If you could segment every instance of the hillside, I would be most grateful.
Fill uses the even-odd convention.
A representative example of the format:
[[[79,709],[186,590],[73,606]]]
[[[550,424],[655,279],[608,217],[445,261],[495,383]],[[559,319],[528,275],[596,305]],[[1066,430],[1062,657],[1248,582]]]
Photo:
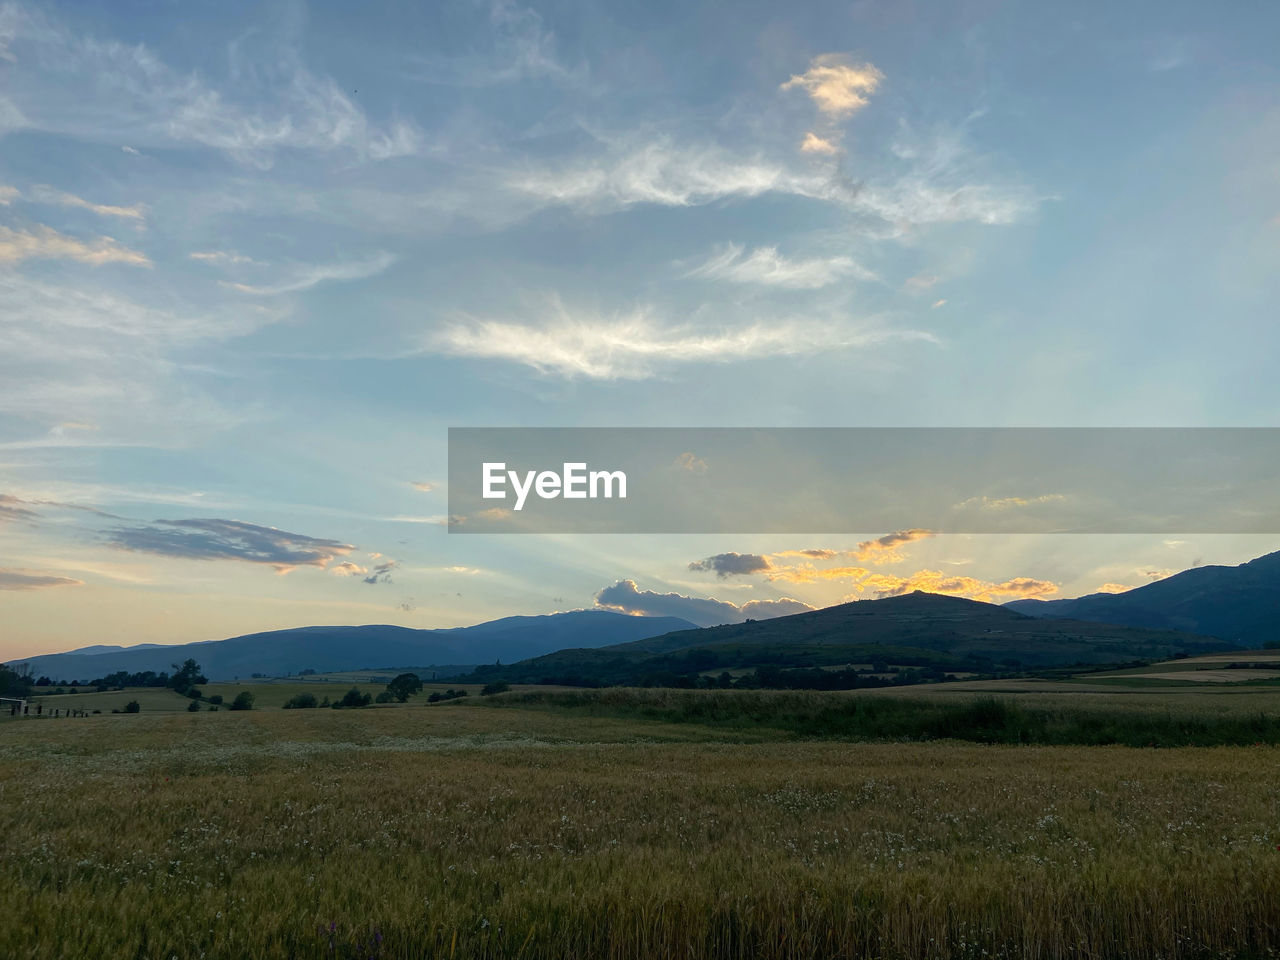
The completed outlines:
[[[1149,628],[1182,630],[1218,637],[1234,648],[1259,648],[1280,639],[1280,552],[1275,552],[1236,566],[1207,566],[1190,569],[1150,584],[1119,594],[1095,594],[1073,599],[1045,601],[1020,600],[1004,605],[1008,609],[1039,618],[1065,618]]]
[[[475,677],[520,682],[579,682],[624,683],[668,682],[672,677],[723,669],[798,668],[881,662],[952,672],[1058,666],[1077,663],[1115,663],[1223,650],[1228,646],[1218,639],[1186,633],[1056,619],[1037,619],[996,605],[918,592],[898,597],[853,602],[796,615],[734,625],[680,631],[591,650],[568,649],[507,666],[480,668]]]
[[[326,672],[383,667],[453,665],[454,670],[481,663],[510,662],[570,646],[587,648],[631,641],[694,626],[687,621],[672,617],[636,617],[605,611],[577,611],[541,616],[515,616],[461,628],[423,630],[387,625],[345,626],[314,626],[258,633],[217,641],[161,646],[151,644],[96,653],[80,651],[18,659],[11,662],[27,665],[32,675],[64,680],[90,680],[116,672],[168,671],[171,664],[191,656],[199,662],[210,680],[227,680],[259,673],[277,677],[307,669]]]

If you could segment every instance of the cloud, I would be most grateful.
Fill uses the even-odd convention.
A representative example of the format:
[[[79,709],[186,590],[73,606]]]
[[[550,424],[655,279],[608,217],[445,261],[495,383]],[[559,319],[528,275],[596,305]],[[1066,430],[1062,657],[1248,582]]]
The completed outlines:
[[[691,597],[675,593],[662,594],[646,590],[640,590],[634,580],[625,579],[601,590],[594,596],[597,606],[634,615],[681,617],[700,626],[709,626],[741,622],[745,619],[766,619],[815,609],[800,601],[788,598],[776,600],[754,601],[739,605],[726,601]]]
[[[160,520],[148,525],[116,528],[106,534],[107,542],[122,549],[184,559],[207,560],[233,560],[270,565],[283,574],[299,566],[324,567],[330,562],[349,553],[354,547],[335,540],[317,538],[241,521],[211,518],[205,519]]]
[[[935,309],[939,308],[943,306],[948,302],[944,297],[943,299],[939,299],[932,303],[931,308]]]
[[[713,572],[721,579],[736,575],[748,575],[767,571],[771,568],[768,559],[763,556],[755,554],[742,554],[732,552],[714,555],[688,564],[688,570],[695,571]]]
[[[907,544],[935,536],[932,531],[924,529],[909,529],[895,532],[876,539],[862,542],[849,555],[858,561],[879,564],[898,562],[903,559],[898,549]]]
[[[188,254],[188,259],[220,265],[236,265],[247,264],[256,262],[252,258],[230,251],[212,250],[214,251],[199,251]]]
[[[852,113],[867,105],[869,95],[875,92],[885,76],[870,63],[856,63],[843,54],[831,53],[815,57],[805,73],[793,76],[780,87],[784,90],[797,88],[805,90],[822,113],[832,117],[841,117]]]
[[[445,354],[521,363],[543,373],[553,373],[569,379],[643,379],[654,375],[661,368],[694,363],[713,363],[807,355],[831,350],[874,346],[897,340],[937,341],[932,335],[917,331],[866,327],[859,329],[837,322],[775,320],[741,327],[709,329],[704,325],[674,325],[655,320],[646,309],[615,317],[576,317],[557,304],[552,319],[540,325],[498,320],[474,320],[445,327],[429,344],[428,349]]]
[[[675,458],[673,465],[679,469],[695,473],[705,473],[708,469],[708,465],[706,461],[691,452],[683,452]]]
[[[19,189],[9,186],[0,184],[0,206],[6,206],[21,195]]]
[[[26,82],[15,83],[9,126],[22,122],[50,131],[107,142],[145,145],[194,144],[222,151],[242,163],[268,169],[279,150],[342,151],[360,160],[378,160],[418,153],[424,147],[421,132],[403,120],[376,125],[332,78],[315,74],[302,63],[297,48],[264,32],[251,33],[231,46],[229,75],[234,84],[224,90],[210,86],[199,73],[174,70],[144,44],[128,44],[81,34],[40,9],[10,4],[4,8],[11,37],[10,51]]]
[[[117,206],[94,203],[72,194],[60,191],[48,186],[41,185],[32,188],[29,195],[31,199],[41,203],[84,209],[99,215],[132,220],[138,223],[145,223],[145,210],[141,205],[127,206]]]
[[[225,282],[226,286],[242,293],[263,296],[273,296],[304,291],[325,282],[361,280],[382,273],[396,261],[396,257],[388,252],[380,252],[370,258],[350,262],[318,265],[302,265],[293,270],[291,275],[273,284],[259,285]]]
[[[1095,592],[1099,593],[1116,594],[1126,592],[1135,588],[1134,586],[1112,582],[1108,582],[1099,586]]]
[[[104,236],[87,243],[59,232],[47,226],[36,224],[29,230],[16,230],[0,225],[0,262],[19,262],[26,259],[66,259],[97,266],[109,263],[123,263],[150,268],[152,264],[147,255],[119,245],[113,238]]]
[[[35,520],[38,515],[35,511],[28,509],[29,502],[7,494],[0,494],[0,521]]]
[[[620,210],[642,204],[683,207],[703,205],[728,198],[749,198],[771,193],[828,199],[840,188],[825,176],[794,172],[761,156],[749,157],[714,146],[676,146],[665,136],[638,145],[626,140],[609,143],[603,157],[558,170],[526,170],[509,172],[506,187],[543,205],[563,205],[598,213]]]
[[[811,549],[806,549],[784,550],[771,555],[771,556],[783,558],[794,557],[803,557],[809,559],[815,559],[826,560],[835,558],[839,553],[839,551],[823,548],[813,548]]]
[[[743,245],[730,243],[716,252],[704,263],[688,272],[685,276],[796,289],[818,289],[848,277],[863,279],[874,279],[874,275],[847,256],[806,259],[789,259],[779,254],[776,247],[759,247],[747,254]]]
[[[329,572],[337,576],[346,577],[360,576],[361,577],[365,576],[368,572],[367,568],[350,561],[343,561],[328,567]]]
[[[1054,493],[1028,497],[1015,496],[995,498],[985,496],[969,498],[956,505],[959,508],[977,507],[983,510],[1000,511],[1015,509],[1046,503],[1060,502],[1066,499],[1064,495]]]
[[[414,481],[409,484],[414,488],[423,492],[431,492],[437,489],[438,485],[434,483],[423,481]]]
[[[364,577],[363,582],[371,585],[381,583],[391,583],[391,572],[399,566],[399,561],[391,560],[387,560],[373,566],[368,576]]]
[[[806,133],[799,147],[800,152],[830,155],[838,153],[840,148],[837,144],[810,131]]]
[[[820,568],[807,564],[796,566],[776,566],[769,572],[767,580],[801,584],[848,581],[855,582],[870,575],[870,571],[863,567],[843,566]]]
[[[45,574],[35,574],[20,570],[0,568],[0,590],[31,590],[62,586],[78,586],[83,585],[83,581],[75,579]]]
[[[424,55],[414,59],[420,70],[413,77],[423,82],[479,87],[544,79],[576,84],[586,80],[586,67],[568,68],[558,58],[555,34],[545,27],[542,17],[535,10],[504,0],[496,0],[489,7],[489,25],[493,49],[461,57]]]
[[[993,582],[965,576],[954,576],[931,570],[922,570],[905,577],[876,573],[862,578],[857,586],[858,592],[873,591],[878,598],[901,595],[918,590],[931,593],[962,596],[972,599],[991,602],[1012,598],[1033,598],[1051,595],[1059,590],[1057,585],[1049,581],[1025,577],[1020,577],[1002,582]]]

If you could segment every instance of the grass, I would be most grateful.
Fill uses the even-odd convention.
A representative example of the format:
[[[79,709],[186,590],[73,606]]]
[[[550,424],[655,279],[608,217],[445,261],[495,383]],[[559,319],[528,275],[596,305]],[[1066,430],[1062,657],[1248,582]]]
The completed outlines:
[[[1184,707],[1160,709],[1150,700],[1137,710],[1097,701],[1050,702],[1004,696],[901,697],[771,691],[708,691],[610,688],[603,690],[514,692],[487,699],[488,705],[627,717],[642,721],[707,725],[735,729],[770,729],[793,737],[920,741],[950,738],[985,743],[1065,745],[1192,746],[1280,744],[1280,714],[1256,704],[1257,710],[1209,711]]]
[[[147,714],[7,723],[0,734],[0,955],[7,958],[332,958],[336,957],[709,958],[1177,958],[1274,956],[1280,948],[1279,751],[1269,746],[1145,749],[1116,746],[1012,746],[943,741],[886,743],[799,739],[786,725],[706,723],[560,707],[510,696],[501,710],[465,703],[386,709]],[[1169,696],[1136,695],[1120,710],[1155,715],[1177,708]],[[1189,718],[1215,717],[1249,710],[1188,696]],[[1064,710],[1063,699],[1023,698],[1018,710]]]

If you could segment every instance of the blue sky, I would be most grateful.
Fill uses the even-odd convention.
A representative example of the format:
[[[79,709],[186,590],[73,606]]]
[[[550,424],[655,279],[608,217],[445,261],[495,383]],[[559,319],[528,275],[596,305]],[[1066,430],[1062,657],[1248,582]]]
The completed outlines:
[[[863,547],[890,531],[855,537],[450,537],[442,524],[447,426],[1275,425],[1280,192],[1280,68],[1273,54],[1280,12],[1273,4],[1080,3],[547,4],[471,3],[345,5],[0,4],[0,610],[0,654],[22,655],[99,642],[187,641],[307,622],[393,622],[426,627],[587,606],[616,580],[636,581],[619,606],[639,612],[688,598],[820,604],[923,584],[994,599],[1134,585],[1197,562],[1237,562],[1278,547],[1275,537],[914,537],[890,554]],[[688,564],[727,552],[771,557],[775,571],[798,549],[836,552],[802,561],[822,575],[715,574]],[[838,572],[870,549],[877,581]]]

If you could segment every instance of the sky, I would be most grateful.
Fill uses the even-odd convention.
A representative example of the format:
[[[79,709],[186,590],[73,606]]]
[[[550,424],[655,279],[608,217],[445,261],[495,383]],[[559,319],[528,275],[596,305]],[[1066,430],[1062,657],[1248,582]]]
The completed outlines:
[[[313,623],[394,623],[428,628],[595,606],[715,623],[924,588],[995,601],[1127,589],[1200,563],[1237,563],[1280,548],[1277,535],[983,536],[869,529],[864,535],[455,536],[447,528],[446,429],[467,426],[1277,426],[1280,269],[1280,9],[1271,3],[1078,3],[958,2],[539,4],[468,2],[428,4],[0,3],[0,659],[103,643],[184,642]]]

